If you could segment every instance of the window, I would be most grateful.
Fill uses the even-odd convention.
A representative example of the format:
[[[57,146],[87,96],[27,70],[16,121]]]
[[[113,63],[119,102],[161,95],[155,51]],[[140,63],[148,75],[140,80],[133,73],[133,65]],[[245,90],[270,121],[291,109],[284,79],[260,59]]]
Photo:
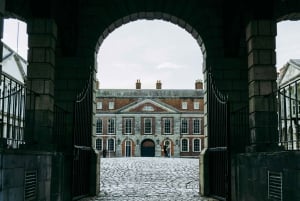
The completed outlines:
[[[185,119],[181,119],[181,133],[183,134],[187,134],[188,132],[188,120],[184,118]]]
[[[194,102],[194,108],[195,110],[199,110],[200,106],[199,102]]]
[[[152,119],[150,118],[145,118],[144,121],[144,134],[152,134]]]
[[[145,105],[147,106],[144,106],[142,110],[145,111],[154,111],[154,108],[153,107],[148,105],[149,106]]]
[[[101,134],[102,132],[102,119],[97,119],[96,124],[96,134]]]
[[[181,152],[188,152],[189,151],[188,146],[188,140],[186,139],[182,139],[181,142]]]
[[[97,102],[96,105],[96,109],[100,110],[101,108],[102,110],[102,102]]]
[[[295,115],[296,115],[297,111],[299,116],[300,112],[300,101],[294,101],[296,100],[292,101],[292,114]]]
[[[125,121],[125,134],[132,134],[132,118],[126,118]]]
[[[108,139],[107,144],[107,150],[110,152],[114,152],[115,150],[115,140],[111,138],[112,139]]]
[[[196,134],[200,134],[200,119],[194,119],[193,122],[193,133]]]
[[[165,134],[171,134],[171,119],[169,118],[164,118],[163,121],[164,129],[163,127],[164,133]]]
[[[182,109],[187,109],[187,102],[182,102]]]
[[[200,145],[201,140],[199,139],[194,139],[193,142],[193,151],[196,152],[200,152],[201,150],[201,143]]]
[[[108,119],[108,134],[114,134],[115,132],[115,121],[112,117],[111,119]]]
[[[113,110],[114,108],[114,102],[109,102],[109,110]]]
[[[103,146],[102,141],[102,139],[96,139],[96,144],[95,142],[96,146],[96,149],[99,151],[101,151]]]

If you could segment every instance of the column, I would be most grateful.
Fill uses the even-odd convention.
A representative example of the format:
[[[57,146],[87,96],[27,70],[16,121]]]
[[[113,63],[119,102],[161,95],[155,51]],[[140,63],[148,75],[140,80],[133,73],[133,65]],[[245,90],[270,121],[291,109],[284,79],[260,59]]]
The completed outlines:
[[[276,81],[277,77],[275,64],[276,64],[275,44],[276,30],[276,22],[271,20],[259,20],[257,21],[251,21],[248,25],[246,31],[246,35],[248,55],[248,76],[249,98],[249,115],[250,141],[251,145],[248,151],[263,151],[274,150],[278,141],[277,120],[277,116],[275,104],[276,100],[274,95],[269,95],[276,91],[277,87]]]
[[[33,19],[28,22],[28,37],[29,39],[28,44],[29,48],[28,57],[28,63],[29,63],[27,71],[28,75],[27,87],[32,91],[38,95],[36,96],[30,95],[34,99],[29,100],[32,104],[28,104],[28,96],[27,99],[27,108],[26,113],[28,117],[26,121],[25,139],[27,144],[31,146],[35,144],[36,148],[45,150],[50,149],[54,139],[52,138],[53,132],[54,102],[54,86],[55,64],[55,51],[57,28],[55,22],[51,19]]]

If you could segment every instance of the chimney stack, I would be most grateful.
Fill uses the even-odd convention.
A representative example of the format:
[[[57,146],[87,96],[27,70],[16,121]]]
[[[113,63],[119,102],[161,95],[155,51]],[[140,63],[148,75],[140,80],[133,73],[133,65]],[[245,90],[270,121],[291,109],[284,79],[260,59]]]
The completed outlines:
[[[136,83],[136,89],[141,89],[141,83],[139,79],[138,79]]]
[[[96,90],[100,88],[100,83],[98,79],[96,81]]]
[[[196,80],[195,84],[195,88],[196,90],[201,89],[203,89],[203,84],[202,80],[198,79],[199,80]]]
[[[157,80],[156,87],[156,89],[161,89],[162,85],[160,80]]]

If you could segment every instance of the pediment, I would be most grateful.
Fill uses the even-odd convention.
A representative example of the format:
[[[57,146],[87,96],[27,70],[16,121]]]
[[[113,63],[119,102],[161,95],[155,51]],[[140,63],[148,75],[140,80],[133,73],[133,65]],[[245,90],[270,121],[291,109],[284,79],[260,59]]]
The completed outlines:
[[[137,102],[136,103],[125,108],[120,111],[122,113],[128,112],[133,113],[175,113],[177,112],[174,107],[173,109],[172,107],[158,101],[149,99],[145,99]]]
[[[282,85],[283,85],[292,81],[296,78],[298,78],[300,74],[300,70],[294,66],[292,65],[288,65],[288,66],[286,70],[286,71],[281,79],[279,84]]]

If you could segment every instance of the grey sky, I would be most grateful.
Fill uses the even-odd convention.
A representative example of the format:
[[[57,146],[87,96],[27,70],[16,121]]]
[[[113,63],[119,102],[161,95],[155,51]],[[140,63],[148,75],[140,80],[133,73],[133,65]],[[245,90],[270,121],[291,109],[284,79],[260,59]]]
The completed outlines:
[[[100,48],[98,59],[98,72],[97,76],[100,81],[101,88],[134,88],[136,80],[140,79],[142,83],[142,88],[155,88],[155,84],[157,80],[161,80],[163,89],[190,89],[194,88],[194,83],[196,79],[203,79],[202,70],[202,54],[200,49],[194,38],[187,32],[183,29],[171,23],[159,20],[150,21],[146,20],[139,20],[124,25],[115,30],[105,39]],[[290,59],[300,58],[300,22],[285,21],[278,24],[276,43],[277,62],[276,66],[280,68]],[[3,41],[13,49],[17,51],[17,27],[18,23],[13,20],[5,21]],[[27,59],[27,45],[26,26],[22,21],[19,25],[19,40],[18,51],[21,56]]]

